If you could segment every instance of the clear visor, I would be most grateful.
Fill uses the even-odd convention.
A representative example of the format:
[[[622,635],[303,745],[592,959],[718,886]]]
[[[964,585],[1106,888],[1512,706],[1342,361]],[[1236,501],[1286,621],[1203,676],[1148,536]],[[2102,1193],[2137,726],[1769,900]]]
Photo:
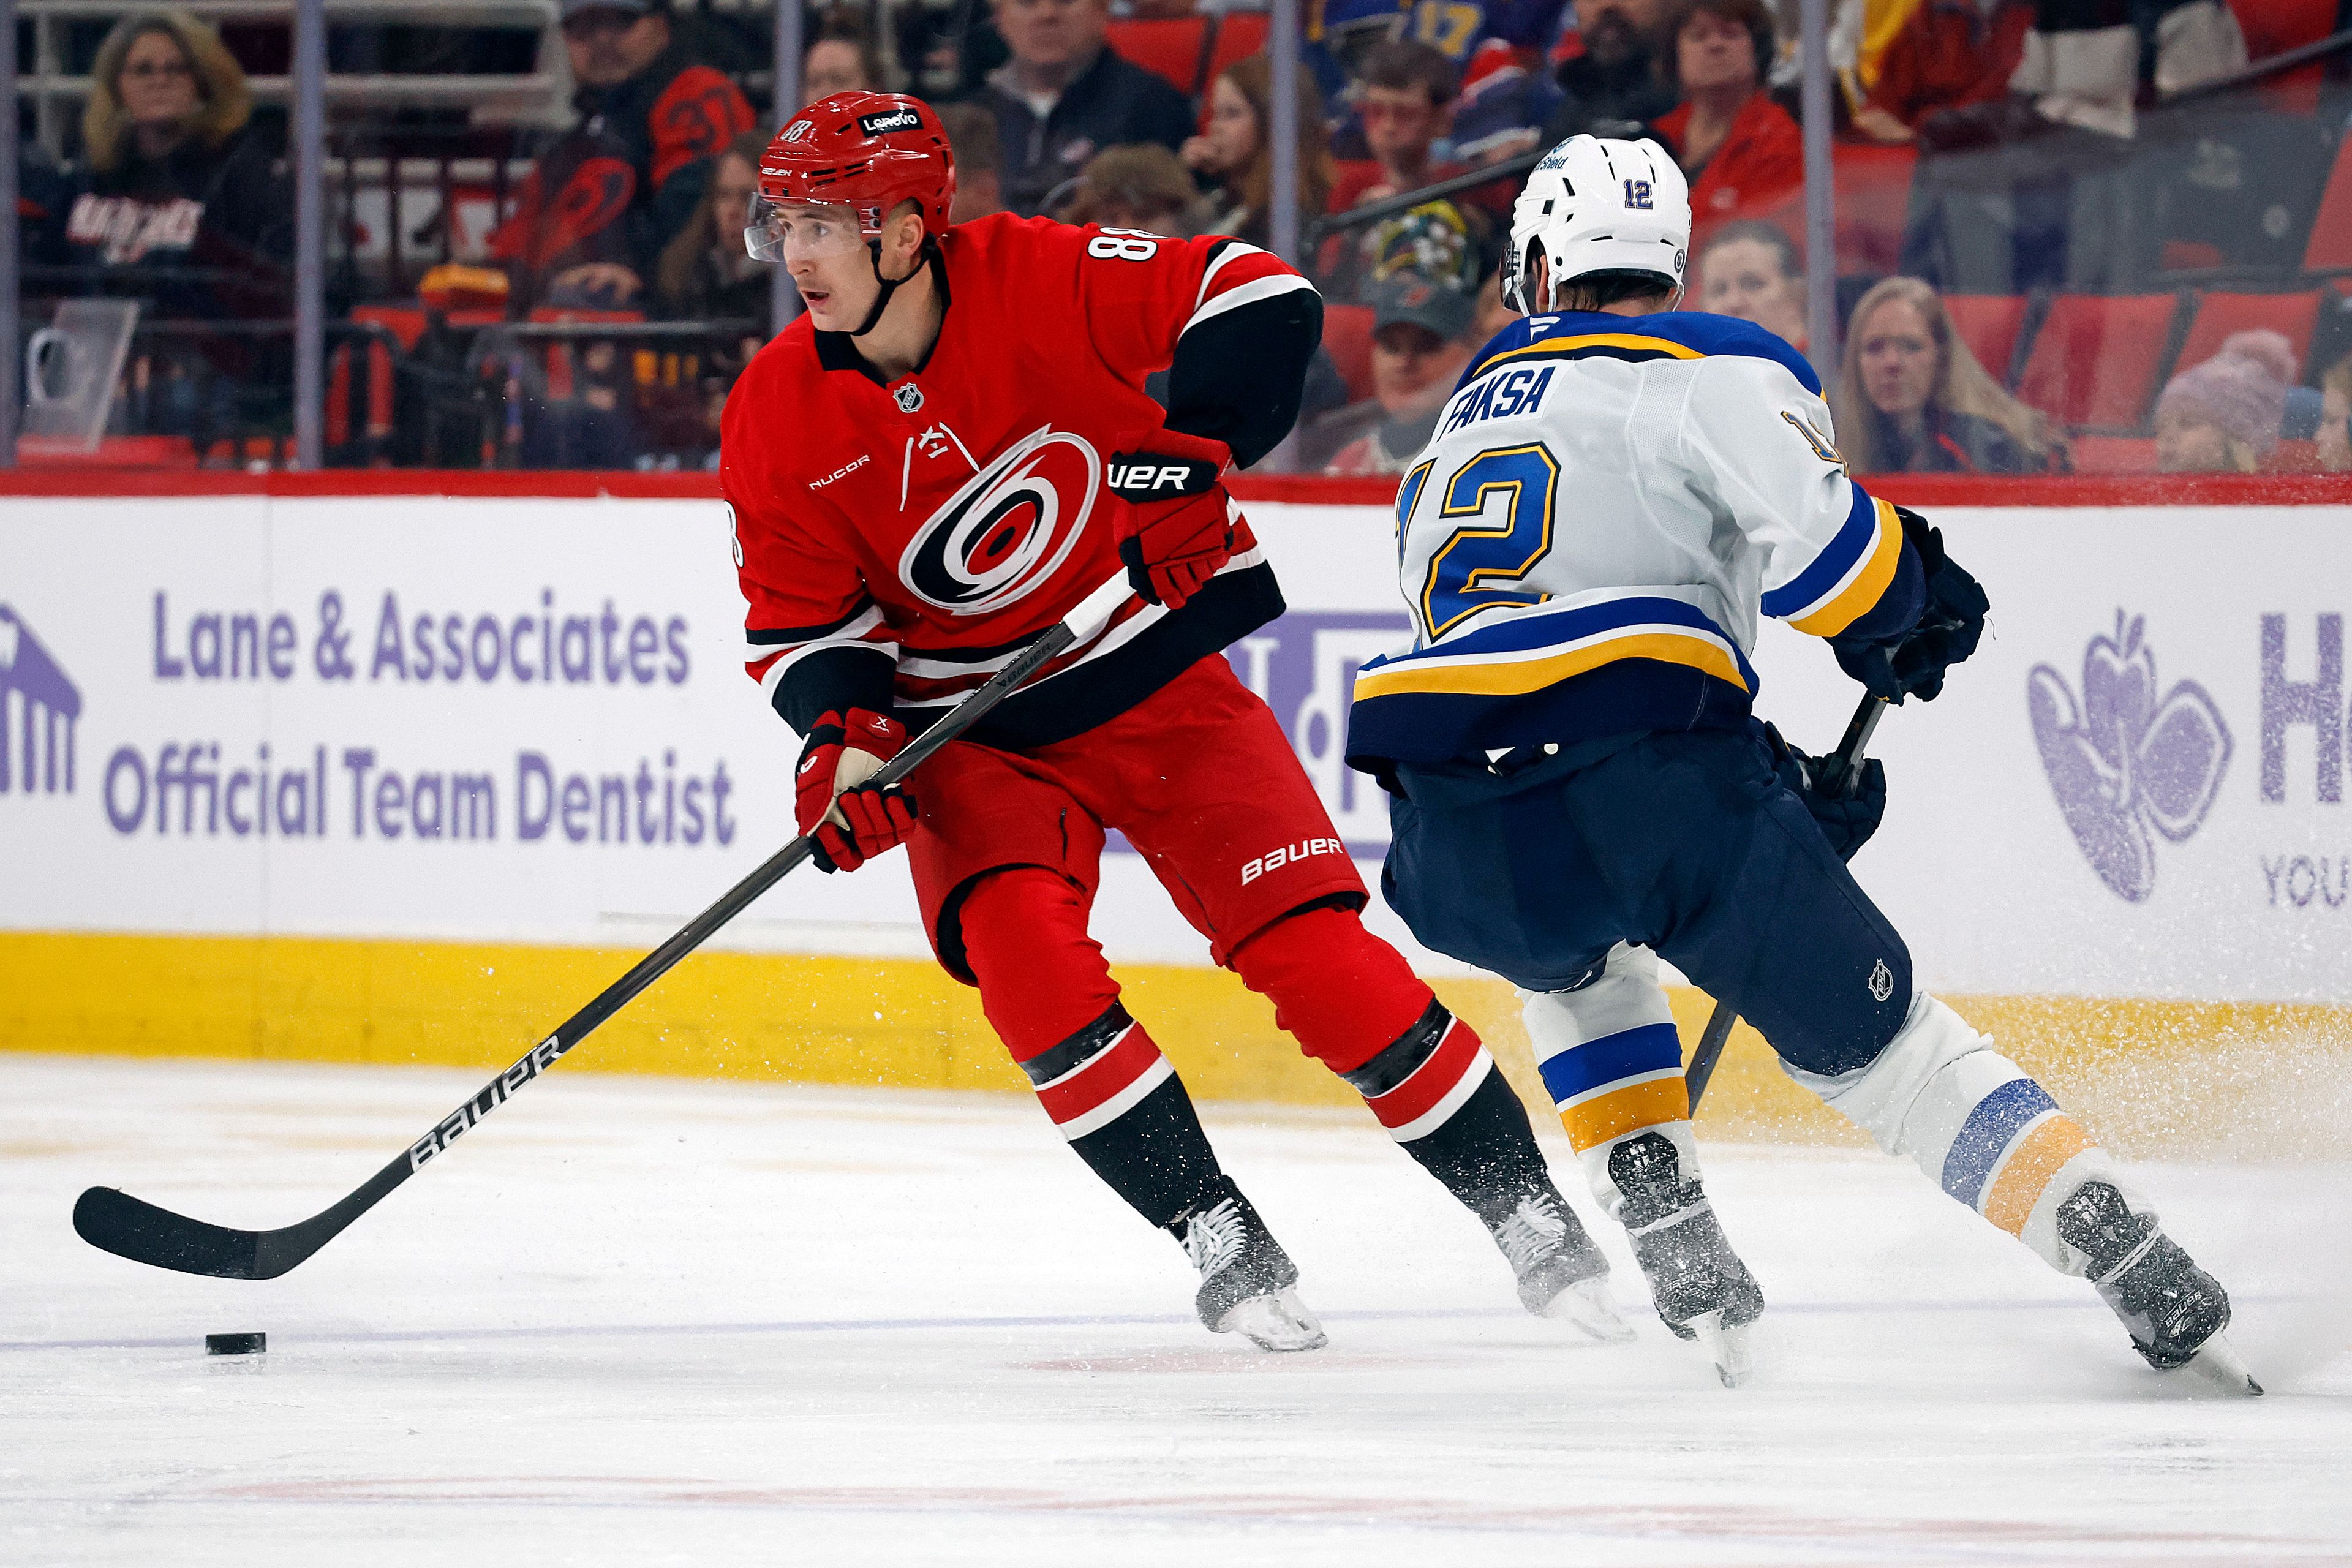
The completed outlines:
[[[845,205],[777,205],[761,195],[753,197],[744,235],[747,251],[753,259],[782,263],[802,258],[819,258],[847,254],[859,248],[865,241],[854,209]]]

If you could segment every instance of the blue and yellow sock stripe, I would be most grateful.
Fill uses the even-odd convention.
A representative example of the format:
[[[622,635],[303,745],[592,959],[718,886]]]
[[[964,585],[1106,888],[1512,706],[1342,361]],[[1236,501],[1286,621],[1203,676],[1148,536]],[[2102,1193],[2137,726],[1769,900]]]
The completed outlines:
[[[2001,1084],[1976,1105],[1955,1137],[1944,1160],[1939,1184],[1949,1195],[1982,1214],[1989,1221],[2013,1235],[2021,1235],[2037,1204],[2058,1172],[2078,1155],[2095,1147],[2095,1140],[2032,1079],[2021,1077]]]
[[[1672,1023],[1654,1023],[1605,1036],[1559,1052],[1538,1062],[1538,1070],[1579,1154],[1649,1126],[1688,1120],[1690,1114],[1679,1037]]]

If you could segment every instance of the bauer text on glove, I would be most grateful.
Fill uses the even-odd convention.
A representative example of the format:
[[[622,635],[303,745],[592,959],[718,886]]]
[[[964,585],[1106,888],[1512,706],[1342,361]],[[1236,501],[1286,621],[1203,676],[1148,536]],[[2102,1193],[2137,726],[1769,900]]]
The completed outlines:
[[[1108,486],[1124,504],[1116,509],[1118,548],[1135,592],[1147,600],[1178,609],[1231,559],[1234,542],[1229,499],[1220,479],[1232,456],[1224,442],[1160,429],[1110,458]]]

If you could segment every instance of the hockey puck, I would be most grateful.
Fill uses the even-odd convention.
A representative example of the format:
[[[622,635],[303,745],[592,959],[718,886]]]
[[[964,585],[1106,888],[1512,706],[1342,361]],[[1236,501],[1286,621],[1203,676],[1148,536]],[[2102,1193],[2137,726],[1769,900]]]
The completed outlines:
[[[205,1336],[205,1349],[209,1355],[234,1355],[258,1354],[266,1352],[266,1333],[257,1331],[244,1332],[212,1333]]]

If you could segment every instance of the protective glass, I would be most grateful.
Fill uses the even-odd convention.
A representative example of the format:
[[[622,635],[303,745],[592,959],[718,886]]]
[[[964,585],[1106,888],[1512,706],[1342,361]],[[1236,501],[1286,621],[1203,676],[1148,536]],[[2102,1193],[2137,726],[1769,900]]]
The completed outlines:
[[[754,259],[782,263],[802,257],[818,259],[852,253],[863,245],[864,237],[853,209],[847,206],[778,205],[762,195],[753,197],[744,237],[749,255]]]

